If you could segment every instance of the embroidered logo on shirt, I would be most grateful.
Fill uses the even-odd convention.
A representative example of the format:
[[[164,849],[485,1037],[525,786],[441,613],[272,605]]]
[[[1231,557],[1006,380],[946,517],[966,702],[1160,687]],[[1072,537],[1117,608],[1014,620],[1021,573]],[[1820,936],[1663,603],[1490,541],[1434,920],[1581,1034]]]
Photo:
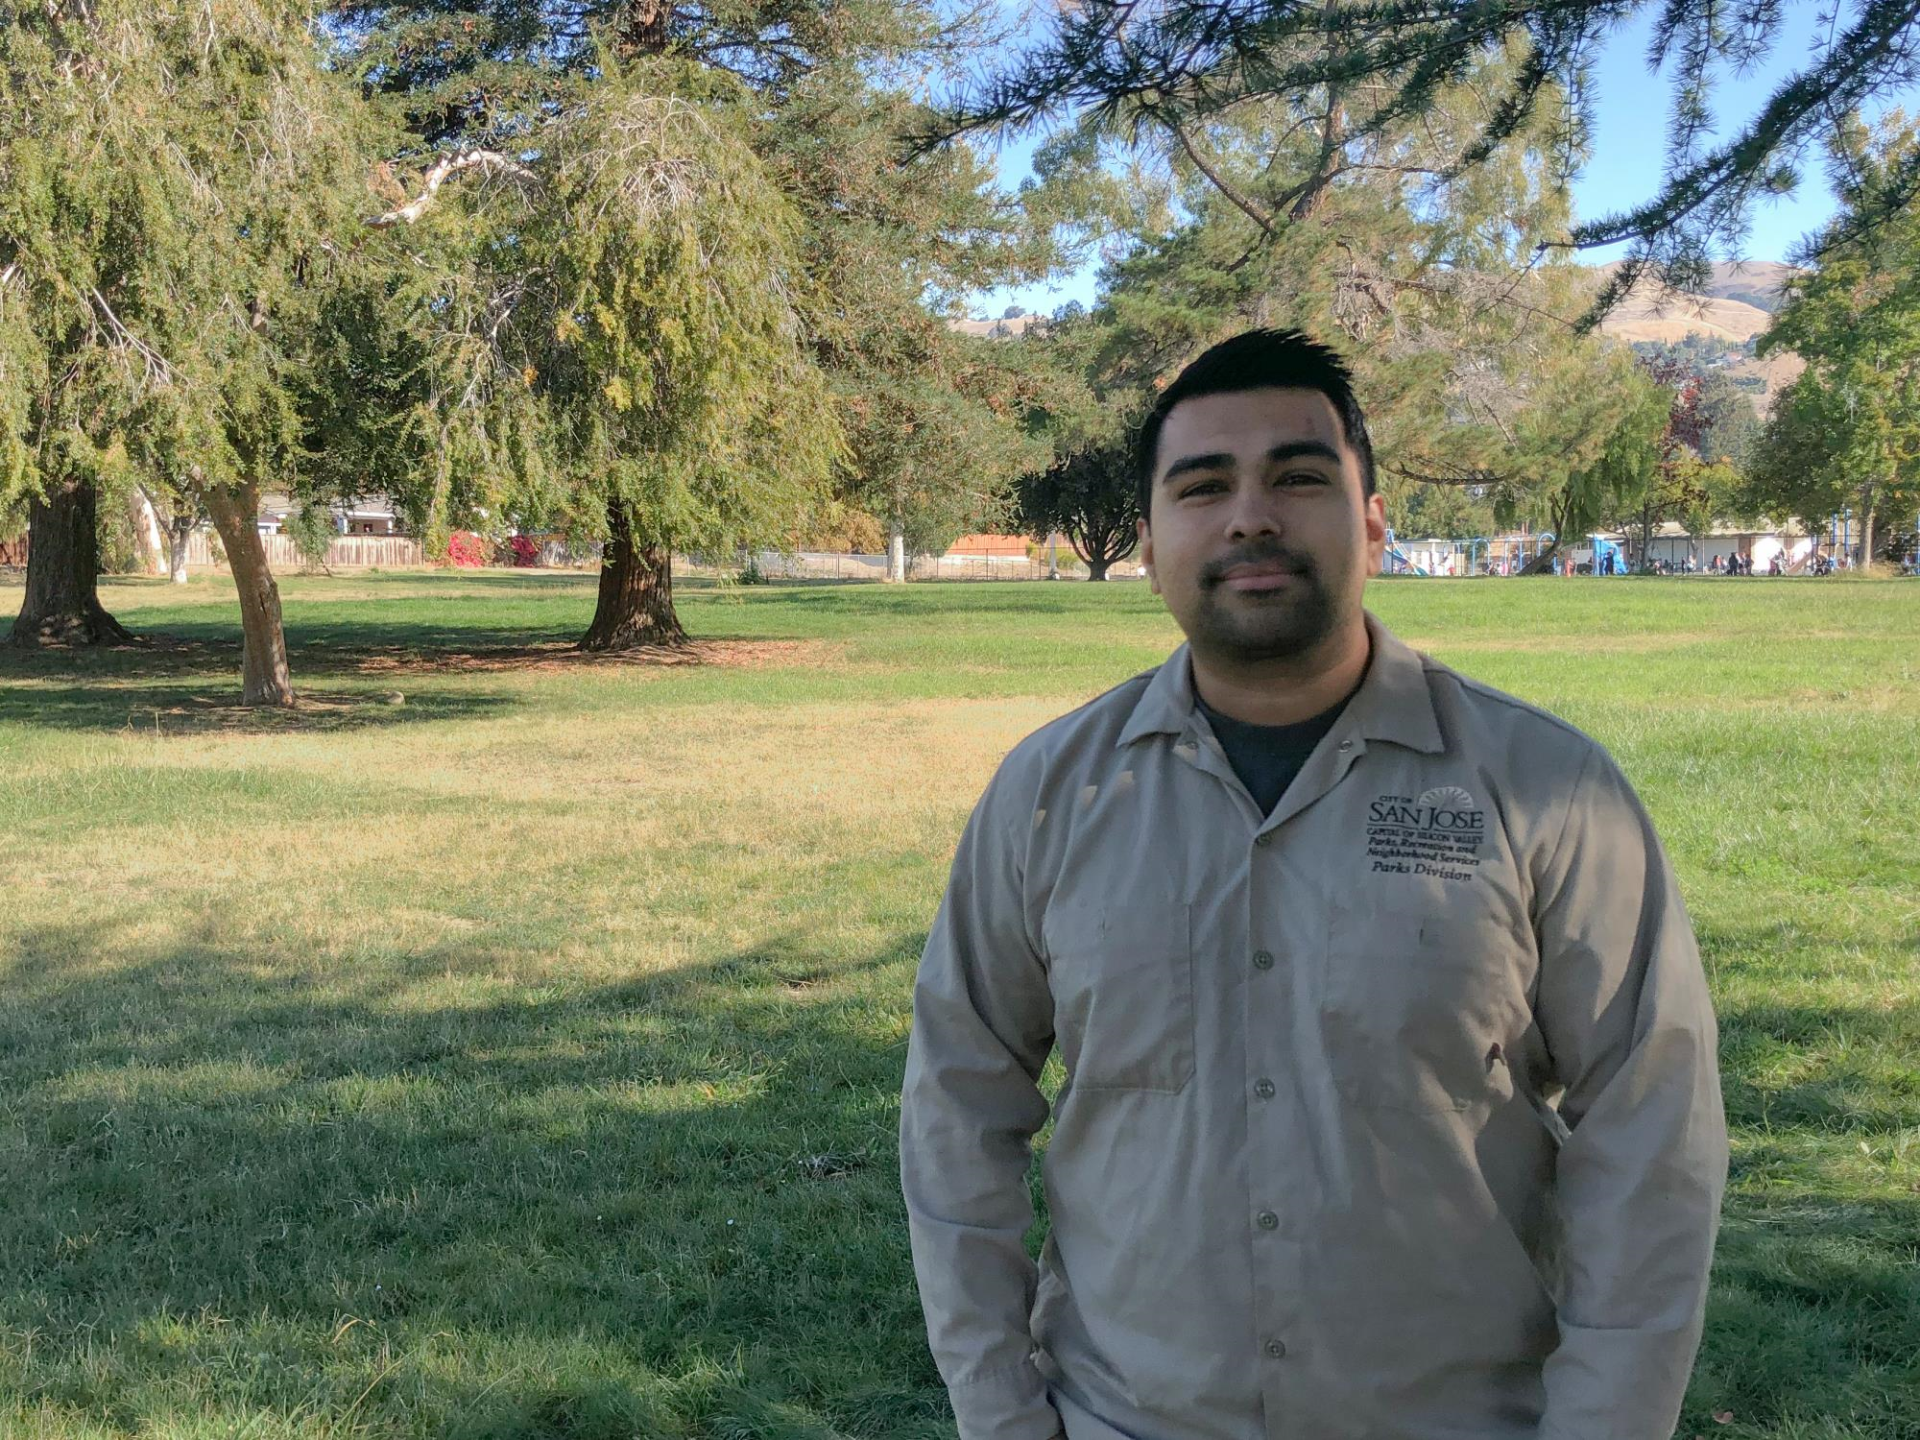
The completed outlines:
[[[1417,797],[1383,794],[1370,804],[1368,815],[1368,850],[1373,872],[1428,876],[1454,882],[1471,880],[1480,862],[1479,850],[1486,833],[1486,814],[1468,790],[1458,786],[1439,786],[1426,790]]]

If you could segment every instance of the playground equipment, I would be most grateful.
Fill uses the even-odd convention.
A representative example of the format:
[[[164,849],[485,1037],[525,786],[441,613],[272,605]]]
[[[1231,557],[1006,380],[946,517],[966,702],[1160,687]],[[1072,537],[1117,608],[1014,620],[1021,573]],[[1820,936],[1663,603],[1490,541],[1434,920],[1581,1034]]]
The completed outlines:
[[[1383,558],[1383,572],[1389,574],[1413,574],[1423,576],[1430,574],[1428,570],[1415,564],[1398,546],[1393,529],[1388,527],[1385,538],[1385,548]]]
[[[1629,573],[1624,550],[1618,542],[1604,536],[1593,534],[1588,537],[1592,552],[1591,573],[1597,576],[1606,575],[1624,575]]]
[[[1390,574],[1445,577],[1494,574],[1516,575],[1531,561],[1555,543],[1552,532],[1458,539],[1401,540],[1390,527],[1387,531],[1382,573]]]

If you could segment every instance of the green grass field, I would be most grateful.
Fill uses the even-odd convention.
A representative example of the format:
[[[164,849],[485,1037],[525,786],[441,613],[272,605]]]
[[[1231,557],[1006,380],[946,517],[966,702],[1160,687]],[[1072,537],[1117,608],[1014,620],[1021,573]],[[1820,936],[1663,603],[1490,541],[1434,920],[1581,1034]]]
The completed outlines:
[[[171,638],[147,652],[0,658],[0,1436],[8,1440],[348,1440],[348,1436],[519,1440],[952,1435],[919,1323],[896,1184],[894,1131],[912,972],[960,824],[1000,755],[1029,729],[1164,656],[1176,633],[1141,585],[1010,585],[684,590],[683,618],[707,643],[703,664],[586,661],[565,651],[592,608],[591,577],[378,575],[283,582],[300,714],[256,716],[237,709],[237,614],[226,582],[112,584],[107,603],[136,630]],[[1540,580],[1378,584],[1371,604],[1402,635],[1466,671],[1560,712],[1608,744],[1647,799],[1681,872],[1719,1004],[1735,1164],[1705,1345],[1680,1435],[1920,1438],[1920,583]],[[0,626],[18,605],[18,582],[0,590]]]

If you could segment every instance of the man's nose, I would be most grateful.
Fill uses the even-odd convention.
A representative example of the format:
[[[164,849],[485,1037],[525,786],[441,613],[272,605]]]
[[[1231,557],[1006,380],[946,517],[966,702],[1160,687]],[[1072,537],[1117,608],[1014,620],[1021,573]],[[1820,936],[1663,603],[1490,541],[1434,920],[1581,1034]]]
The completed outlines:
[[[1279,535],[1281,526],[1277,510],[1267,486],[1255,484],[1236,487],[1227,517],[1229,539],[1236,542],[1260,535]]]

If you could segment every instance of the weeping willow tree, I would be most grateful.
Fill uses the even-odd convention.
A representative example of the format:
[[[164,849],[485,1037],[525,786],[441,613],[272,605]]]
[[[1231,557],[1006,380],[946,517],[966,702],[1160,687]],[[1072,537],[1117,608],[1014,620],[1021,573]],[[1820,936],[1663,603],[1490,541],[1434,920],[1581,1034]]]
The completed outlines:
[[[606,78],[544,128],[520,158],[468,151],[435,164],[467,163],[494,176],[382,219],[407,244],[436,257],[399,296],[425,343],[416,439],[431,462],[431,488],[413,501],[428,516],[501,508],[527,525],[557,523],[604,543],[597,609],[581,644],[596,651],[684,641],[671,593],[671,555],[677,550],[724,551],[779,539],[825,493],[843,449],[842,431],[808,341],[798,216],[749,145],[745,98],[734,83],[663,60],[608,59]]]
[[[244,633],[243,696],[247,703],[292,703],[278,595],[256,522],[263,487],[298,488],[304,465],[310,362],[328,295],[355,274],[350,248],[365,208],[366,143],[356,103],[323,68],[308,10],[267,0],[197,0],[194,4],[109,3],[22,11],[7,28],[6,102],[22,124],[6,140],[4,232],[20,288],[6,300],[7,372],[0,386],[0,411],[13,420],[13,470],[53,508],[59,497],[87,496],[116,471],[136,473],[213,516],[237,585]],[[29,568],[78,577],[50,607],[33,591],[17,625],[47,638],[101,639],[103,613],[91,614],[91,536],[69,525],[71,545],[43,548],[37,525]]]
[[[132,639],[98,601],[97,505],[99,492],[125,467],[124,426],[140,393],[167,373],[117,314],[139,274],[138,242],[158,208],[147,163],[107,121],[102,95],[110,75],[100,48],[109,27],[51,9],[13,14],[0,29],[0,511],[28,511],[30,552],[27,588],[11,634],[18,645],[111,643]]]

